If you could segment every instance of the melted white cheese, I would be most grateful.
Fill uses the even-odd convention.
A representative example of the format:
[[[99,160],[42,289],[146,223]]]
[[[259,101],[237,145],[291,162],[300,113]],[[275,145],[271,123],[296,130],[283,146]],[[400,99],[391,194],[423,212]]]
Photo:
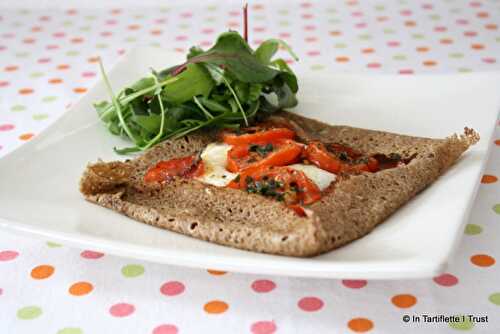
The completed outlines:
[[[298,164],[294,164],[287,167],[289,167],[301,171],[312,181],[316,184],[321,191],[325,189],[336,179],[336,175],[321,169],[313,165]]]
[[[228,151],[230,150],[232,146],[224,143],[210,143],[201,154],[204,165],[204,171],[203,175],[196,178],[198,180],[205,183],[220,187],[226,186],[239,174],[232,173],[226,170],[227,156]]]

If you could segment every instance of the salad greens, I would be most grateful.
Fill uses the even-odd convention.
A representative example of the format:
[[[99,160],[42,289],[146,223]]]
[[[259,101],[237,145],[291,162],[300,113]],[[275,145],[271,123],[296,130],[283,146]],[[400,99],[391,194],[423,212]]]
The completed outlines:
[[[198,47],[191,47],[185,63],[159,71],[152,70],[151,75],[141,79],[114,94],[101,62],[100,66],[104,81],[111,99],[94,104],[100,118],[104,122],[111,133],[129,138],[134,145],[127,148],[115,149],[116,153],[125,154],[144,150],[168,138],[178,138],[202,128],[236,128],[249,125],[260,117],[284,108],[294,107],[297,103],[296,94],[298,90],[297,78],[283,59],[272,59],[280,47],[285,50],[295,59],[299,60],[285,42],[277,39],[265,40],[254,52],[240,33],[229,31],[220,35],[213,47],[206,51]]]

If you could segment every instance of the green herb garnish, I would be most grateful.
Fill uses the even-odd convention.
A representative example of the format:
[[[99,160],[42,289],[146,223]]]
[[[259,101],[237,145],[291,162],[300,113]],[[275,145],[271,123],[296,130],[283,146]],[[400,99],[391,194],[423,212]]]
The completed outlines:
[[[298,90],[297,78],[283,59],[272,59],[280,47],[288,51],[294,59],[299,60],[286,43],[277,39],[270,39],[263,42],[256,50],[252,50],[245,39],[238,32],[231,31],[220,34],[213,47],[205,51],[197,47],[191,47],[185,63],[159,71],[154,71],[148,76],[123,89],[115,95],[101,63],[100,67],[111,101],[103,101],[94,104],[99,116],[112,134],[126,137],[133,142],[133,146],[114,150],[118,153],[123,154],[141,151],[169,138],[178,138],[202,128],[225,128],[238,129],[242,126],[246,126],[264,116],[281,109],[294,107],[297,103],[296,94]],[[260,154],[268,154],[273,149],[265,147],[256,151]]]
[[[250,145],[249,150],[251,152],[255,152],[259,154],[260,156],[264,157],[274,150],[274,148],[273,144],[269,143],[264,145],[260,145],[254,144]]]

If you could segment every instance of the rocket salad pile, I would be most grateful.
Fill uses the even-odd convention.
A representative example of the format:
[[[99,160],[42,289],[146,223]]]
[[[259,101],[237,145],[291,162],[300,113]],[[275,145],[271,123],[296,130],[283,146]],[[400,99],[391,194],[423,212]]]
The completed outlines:
[[[114,150],[118,153],[125,154],[145,150],[162,141],[171,138],[178,138],[202,128],[224,128],[237,129],[241,126],[247,126],[265,115],[281,109],[294,107],[297,103],[296,94],[298,90],[297,77],[282,58],[274,59],[276,52],[281,48],[287,51],[295,60],[299,60],[291,49],[284,41],[277,39],[266,40],[254,51],[247,42],[246,23],[244,37],[234,31],[222,33],[217,39],[213,47],[205,51],[198,47],[191,47],[185,63],[159,71],[152,70],[151,74],[124,88],[118,94],[114,94],[101,62],[101,70],[111,101],[104,101],[94,104],[99,116],[112,134],[126,137],[133,142],[133,146]]]

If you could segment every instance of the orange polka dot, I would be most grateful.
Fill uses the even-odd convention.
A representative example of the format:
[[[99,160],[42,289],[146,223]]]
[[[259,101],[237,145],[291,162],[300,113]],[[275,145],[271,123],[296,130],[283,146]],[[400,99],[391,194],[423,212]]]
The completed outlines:
[[[59,70],[65,70],[70,68],[71,67],[67,64],[60,64],[62,65],[58,65],[57,68]]]
[[[363,54],[364,53],[365,54],[373,53],[376,51],[372,48],[366,48],[361,50]]]
[[[33,89],[29,88],[23,88],[18,91],[20,93],[18,94],[24,95],[28,95],[33,93],[34,91]]]
[[[21,134],[19,137],[20,140],[26,141],[32,138],[35,135],[32,133],[23,133],[25,134]]]
[[[141,27],[139,25],[133,24],[134,25],[129,25],[128,28],[130,30],[137,30]]]
[[[433,66],[437,65],[437,62],[432,60],[427,60],[423,62],[423,65],[426,66]]]
[[[416,48],[417,52],[427,52],[431,49],[428,47],[427,47],[421,46],[423,47],[418,47]]]
[[[416,22],[414,21],[405,21],[405,26],[409,27],[413,27],[416,26]]]
[[[204,307],[205,312],[209,313],[210,314],[217,314],[224,313],[229,307],[229,305],[225,302],[217,300],[213,300],[205,304]]]
[[[353,318],[348,322],[348,326],[352,331],[357,332],[366,332],[372,329],[374,326],[373,322],[371,320],[364,318]]]
[[[495,145],[500,146],[500,139],[494,141]]]
[[[77,38],[73,38],[69,41],[72,43],[76,43],[74,44],[81,43],[85,40],[84,39],[80,37],[75,37]]]
[[[330,31],[330,35],[333,36],[339,36],[343,33],[340,31]]]
[[[53,274],[55,269],[53,266],[49,265],[40,265],[35,267],[34,267],[31,272],[31,277],[38,280],[45,279],[49,277]]]
[[[336,60],[338,62],[342,63],[349,62],[350,58],[349,60],[349,57],[343,56],[339,56],[341,57],[336,57],[335,61]]]
[[[7,66],[3,69],[7,72],[11,72],[15,71],[19,69],[19,67],[15,65],[9,65],[11,66]]]
[[[472,44],[471,47],[472,49],[477,50],[481,50],[485,48],[484,45],[480,44]]]
[[[86,60],[90,63],[95,63],[99,62],[99,57],[91,57]]]
[[[489,17],[489,13],[485,12],[479,12],[478,14],[477,12],[477,17],[481,18],[485,18]]]
[[[396,306],[400,308],[407,308],[411,307],[415,305],[417,301],[416,297],[410,294],[399,294],[401,295],[396,295],[391,298],[391,302]]]
[[[208,269],[207,272],[212,275],[219,276],[223,275],[227,273],[226,271],[220,271],[216,270]]]
[[[78,88],[75,88],[72,90],[76,93],[83,93],[87,92],[87,88],[81,87],[76,87]]]
[[[50,79],[48,82],[51,84],[59,84],[63,82],[63,80],[59,78],[52,78],[54,79]]]
[[[481,179],[481,183],[486,184],[494,183],[499,180],[498,179],[496,176],[492,175],[484,174]]]
[[[498,28],[497,24],[486,24],[485,27],[486,29],[491,30],[497,30]]]
[[[91,283],[82,281],[83,282],[77,282],[71,285],[68,291],[71,295],[76,296],[80,296],[85,295],[89,293],[93,290],[93,286]]]
[[[473,255],[470,259],[472,263],[478,266],[483,267],[489,267],[495,264],[496,260],[492,257],[488,255],[484,254],[476,254],[478,255]]]

